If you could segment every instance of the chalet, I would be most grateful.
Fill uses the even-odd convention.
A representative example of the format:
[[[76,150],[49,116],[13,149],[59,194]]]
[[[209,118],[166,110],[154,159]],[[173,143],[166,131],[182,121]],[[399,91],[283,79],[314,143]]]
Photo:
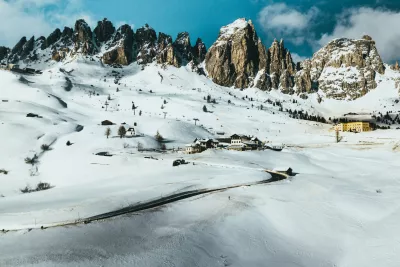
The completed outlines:
[[[253,150],[257,150],[258,148],[262,146],[262,142],[256,137],[252,137],[251,139],[250,137],[250,140],[244,142],[245,145],[249,147]]]
[[[190,144],[186,145],[186,151],[184,151],[188,154],[193,154],[200,153],[204,150],[203,149],[199,144]]]
[[[231,136],[231,145],[240,145],[247,141],[251,140],[250,139],[248,136],[235,134]]]
[[[212,139],[198,139],[196,138],[192,144],[190,144],[186,145],[186,153],[189,154],[200,153],[208,149],[217,148],[219,144],[219,141]]]
[[[219,141],[212,139],[198,139],[196,138],[193,143],[195,144],[199,144],[204,150],[213,148],[217,148],[219,143]]]
[[[261,148],[262,142],[256,137],[250,137],[245,135],[241,135],[235,134],[231,136],[231,144],[229,147],[230,150],[236,150],[240,151],[249,150],[257,150],[260,146]]]
[[[127,132],[126,130],[126,135],[127,137],[131,137],[136,136],[136,133],[134,128],[128,128]]]

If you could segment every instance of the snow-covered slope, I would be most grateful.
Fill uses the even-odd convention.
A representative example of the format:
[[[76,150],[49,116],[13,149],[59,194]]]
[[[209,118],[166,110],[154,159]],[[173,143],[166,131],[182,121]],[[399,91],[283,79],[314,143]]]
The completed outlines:
[[[147,266],[160,266],[169,255],[178,255],[167,262],[179,266],[191,266],[195,259],[199,266],[216,266],[227,264],[234,266],[261,266],[267,262],[276,266],[376,266],[378,261],[384,266],[397,266],[399,256],[385,254],[385,248],[398,248],[394,237],[400,230],[393,222],[399,219],[398,183],[395,174],[399,167],[399,131],[395,129],[356,134],[343,134],[343,142],[335,145],[332,125],[292,119],[286,109],[301,110],[310,114],[337,117],[350,112],[367,113],[400,110],[395,82],[396,72],[387,69],[376,89],[354,101],[324,100],[319,103],[316,93],[303,100],[295,95],[287,95],[275,90],[267,92],[252,88],[241,91],[219,86],[193,72],[189,66],[179,68],[150,64],[144,67],[135,63],[122,68],[111,68],[78,54],[72,61],[39,65],[44,70],[42,75],[20,77],[12,72],[0,70],[0,168],[9,172],[0,176],[0,229],[22,230],[0,234],[1,266],[23,266],[33,262],[38,266]],[[264,180],[270,177],[264,170],[289,166],[299,174],[292,179],[271,185],[246,187],[172,204],[158,213],[147,212],[137,217],[120,218],[83,227],[27,230],[69,222],[110,211],[136,203],[183,191],[233,185]],[[239,152],[212,150],[190,156],[176,151],[197,138],[227,137],[234,133],[253,135],[266,142],[287,145],[283,151]],[[87,257],[104,245],[95,236],[103,236],[122,255],[111,252],[103,257]],[[164,137],[168,153],[138,152],[139,143],[146,149],[158,149],[160,145],[155,138],[157,131]],[[20,190],[28,185],[34,187],[40,182],[50,183],[55,188],[23,195]],[[119,138],[116,133],[121,125],[135,128],[139,136],[132,138]],[[84,245],[93,248],[82,254],[63,254]],[[110,139],[105,136],[106,126],[100,126],[103,120],[113,121]],[[172,168],[172,161],[183,156],[190,164]],[[128,252],[127,248],[148,246],[146,254]],[[25,164],[25,157],[31,157],[38,154],[38,164]],[[39,250],[33,249],[34,239],[43,240]],[[109,234],[120,228],[124,238]],[[135,225],[136,239],[126,225]],[[361,256],[361,251],[368,251],[370,261]],[[41,151],[42,144],[50,145],[50,151]],[[97,156],[98,152],[108,152],[112,157]],[[80,242],[78,237],[84,233],[89,237]],[[65,236],[77,241],[66,244]],[[206,102],[209,94],[215,103]],[[29,112],[40,117],[26,117]],[[133,114],[132,101],[137,108]],[[202,111],[204,104],[209,112]]]

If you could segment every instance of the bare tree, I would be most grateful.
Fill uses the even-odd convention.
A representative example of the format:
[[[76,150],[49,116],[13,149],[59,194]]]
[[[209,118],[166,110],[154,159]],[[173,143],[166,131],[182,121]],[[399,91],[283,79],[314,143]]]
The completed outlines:
[[[336,129],[335,131],[335,135],[336,143],[339,143],[342,139],[341,135],[340,137],[340,133],[339,129]]]
[[[162,142],[164,139],[164,138],[159,132],[158,130],[155,136],[155,138],[158,142]]]
[[[118,130],[118,134],[120,137],[121,138],[125,137],[126,133],[126,131],[125,127],[121,125]]]
[[[111,130],[110,127],[108,127],[105,132],[105,135],[107,136],[107,140],[111,134]]]

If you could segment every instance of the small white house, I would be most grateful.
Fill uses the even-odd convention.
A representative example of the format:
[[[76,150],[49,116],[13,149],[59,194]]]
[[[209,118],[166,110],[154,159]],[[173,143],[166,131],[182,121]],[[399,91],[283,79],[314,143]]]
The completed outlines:
[[[129,128],[126,132],[126,136],[131,137],[136,136],[136,133],[134,128]]]
[[[184,151],[188,154],[192,154],[201,153],[203,149],[202,148],[199,144],[190,144],[186,145],[186,151]]]

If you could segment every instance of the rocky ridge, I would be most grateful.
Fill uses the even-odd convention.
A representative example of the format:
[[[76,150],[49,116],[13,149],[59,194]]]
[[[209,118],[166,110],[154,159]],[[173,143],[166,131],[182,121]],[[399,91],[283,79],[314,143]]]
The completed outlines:
[[[57,29],[47,37],[29,38],[24,37],[12,48],[0,47],[0,62],[5,63],[32,63],[52,60],[60,62],[81,55],[94,61],[99,59],[105,64],[114,66],[131,64],[133,62],[143,65],[155,62],[164,66],[168,65],[179,67],[188,65],[194,71],[207,76],[219,85],[243,89],[254,87],[264,91],[279,90],[286,94],[297,94],[304,98],[309,94],[318,92],[321,97],[352,100],[364,95],[377,87],[377,76],[385,73],[385,68],[372,38],[366,35],[360,40],[342,38],[333,40],[314,54],[312,58],[296,64],[293,60],[290,52],[285,46],[283,40],[274,40],[269,48],[266,48],[259,37],[251,20],[239,19],[228,25],[221,28],[218,38],[208,51],[199,37],[193,47],[188,32],[180,32],[175,40],[165,33],[158,33],[147,24],[135,31],[128,25],[123,25],[117,29],[106,19],[99,21],[93,31],[84,20],[76,21],[74,28],[65,27],[63,31]],[[399,70],[399,64],[390,67],[394,70]]]
[[[50,34],[47,38],[43,37],[36,39],[33,37],[28,40],[24,37],[11,49],[4,47],[0,47],[0,61],[4,63],[16,63],[21,62],[27,64],[34,63],[37,58],[37,53],[46,58],[45,61],[52,60],[59,62],[78,55],[84,56],[94,60],[99,56],[104,64],[116,66],[119,65],[130,65],[133,61],[143,65],[155,62],[165,65],[170,65],[179,67],[190,64],[194,70],[200,73],[204,73],[199,65],[204,59],[207,51],[204,43],[198,38],[196,44],[192,47],[189,34],[186,32],[179,33],[175,41],[168,35],[161,33],[158,34],[147,24],[134,32],[130,25],[123,25],[116,30],[114,26],[110,21],[106,19],[99,21],[93,31],[87,23],[81,19],[76,22],[74,28],[65,27],[63,31],[57,29]]]
[[[385,68],[374,43],[371,37],[365,36],[359,40],[348,39],[344,38],[334,40],[314,54],[312,58],[300,63],[296,66],[289,51],[285,48],[283,40],[279,41],[274,40],[270,48],[266,49],[258,37],[252,22],[244,19],[239,19],[229,25],[221,28],[218,39],[210,48],[206,56],[206,69],[210,78],[217,84],[230,87],[242,88],[254,87],[264,90],[278,89],[287,94],[300,94],[305,97],[305,93],[319,92],[329,98],[352,100],[362,96],[377,87],[376,78],[377,73],[384,74]]]

